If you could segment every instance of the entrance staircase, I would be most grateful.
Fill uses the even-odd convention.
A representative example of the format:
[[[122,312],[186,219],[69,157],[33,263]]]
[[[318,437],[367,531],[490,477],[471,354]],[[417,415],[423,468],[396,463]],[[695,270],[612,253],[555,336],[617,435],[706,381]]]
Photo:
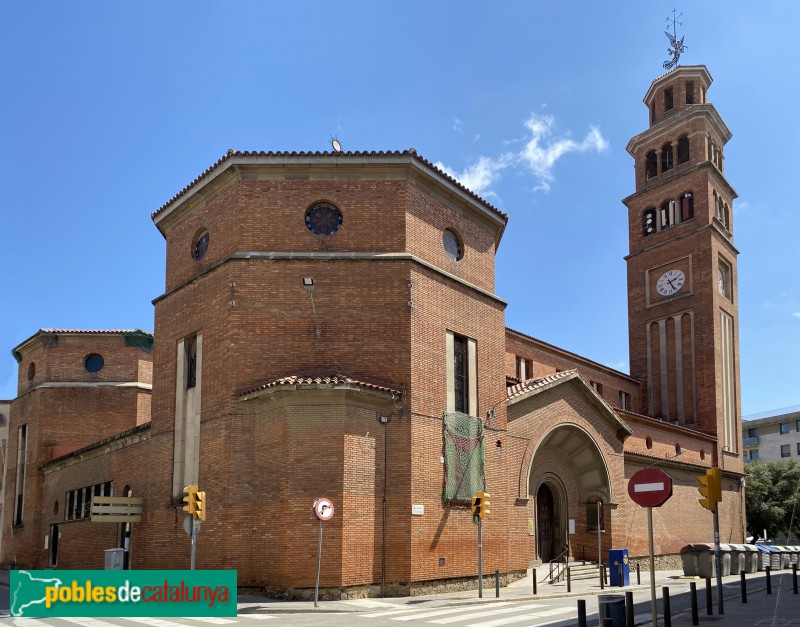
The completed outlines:
[[[569,563],[559,562],[550,564],[550,571],[543,581],[553,584],[566,581],[567,577],[566,567],[569,567],[570,580],[575,581],[585,579],[598,579],[600,575],[599,565],[595,562],[584,560],[577,560],[567,562]]]

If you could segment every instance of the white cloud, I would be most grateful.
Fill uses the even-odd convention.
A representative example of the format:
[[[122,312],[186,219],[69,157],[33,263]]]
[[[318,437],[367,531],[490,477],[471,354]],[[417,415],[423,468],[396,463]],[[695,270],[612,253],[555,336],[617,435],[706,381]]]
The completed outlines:
[[[800,311],[796,311],[791,314],[792,316],[792,317],[800,319]]]
[[[454,118],[452,129],[457,132],[462,132],[462,122],[459,118]]]
[[[590,127],[590,131],[580,143],[568,138],[550,138],[554,124],[553,116],[532,114],[525,123],[530,135],[520,155],[523,162],[532,172],[536,176],[538,183],[535,190],[549,191],[554,178],[552,170],[557,160],[569,152],[606,151],[609,145],[597,127]]]
[[[504,145],[523,143],[524,145],[519,151],[506,153],[497,157],[480,156],[474,163],[459,173],[439,162],[435,165],[476,193],[492,194],[486,190],[500,178],[500,171],[509,167],[519,167],[531,172],[536,179],[535,191],[549,191],[554,180],[553,169],[558,159],[571,152],[582,153],[592,151],[603,152],[608,149],[609,143],[602,135],[598,127],[591,126],[586,136],[579,143],[568,137],[552,137],[555,122],[552,116],[533,113],[524,123],[527,133],[524,137],[503,141]],[[461,121],[456,118],[453,129],[461,132]],[[476,134],[475,141],[481,136]]]
[[[482,193],[494,182],[499,178],[499,173],[513,162],[513,156],[509,155],[504,155],[495,159],[488,157],[480,157],[477,162],[468,167],[460,173],[455,172],[439,161],[433,165],[457,180],[464,186],[477,193]]]

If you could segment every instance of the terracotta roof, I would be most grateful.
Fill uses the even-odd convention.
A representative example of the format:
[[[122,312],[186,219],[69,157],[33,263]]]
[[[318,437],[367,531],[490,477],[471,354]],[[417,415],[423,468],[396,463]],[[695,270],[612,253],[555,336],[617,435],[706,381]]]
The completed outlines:
[[[532,390],[542,387],[551,383],[577,374],[577,369],[570,370],[559,372],[536,379],[529,379],[523,382],[507,387],[507,400],[514,398]]]
[[[350,157],[356,158],[390,156],[410,156],[438,174],[507,221],[508,215],[495,207],[478,195],[423,157],[417,154],[415,148],[401,151],[345,151],[341,152],[319,151],[236,151],[231,149],[192,181],[151,215],[153,219],[191,190],[194,186],[207,177],[227,161],[235,157],[255,157],[259,156],[288,158],[327,157],[345,158]]]
[[[367,389],[395,394],[403,394],[403,389],[399,387],[360,380],[341,373],[329,372],[314,372],[284,376],[239,394],[240,397],[259,391],[282,386],[324,385],[333,388],[342,385],[353,385]]]
[[[153,333],[139,329],[93,330],[64,329],[56,328],[42,328],[12,349],[12,353],[18,350],[27,343],[42,335],[72,334],[73,335],[138,335],[143,334],[153,338]]]

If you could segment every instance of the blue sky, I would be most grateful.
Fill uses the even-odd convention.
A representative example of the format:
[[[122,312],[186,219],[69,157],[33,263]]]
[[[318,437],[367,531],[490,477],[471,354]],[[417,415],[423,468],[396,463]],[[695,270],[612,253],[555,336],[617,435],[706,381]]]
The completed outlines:
[[[333,135],[349,150],[416,149],[430,161],[439,163],[511,216],[497,259],[497,293],[509,302],[506,325],[627,372],[626,211],[620,200],[634,191],[633,161],[624,149],[629,139],[647,127],[647,110],[641,101],[651,81],[662,73],[668,42],[663,32],[674,4],[654,1],[402,2],[98,2],[30,2],[9,4],[0,23],[0,138],[1,230],[0,399],[16,395],[16,365],[9,350],[41,328],[154,328],[151,300],[163,292],[165,243],[148,216],[228,150],[326,150]],[[707,2],[680,7],[687,48],[681,64],[706,64],[715,80],[708,94],[735,135],[726,150],[726,175],[741,197],[734,203],[734,235],[738,249],[742,404],[744,415],[800,404],[800,261],[796,231],[797,68],[789,46],[800,19],[800,3]]]

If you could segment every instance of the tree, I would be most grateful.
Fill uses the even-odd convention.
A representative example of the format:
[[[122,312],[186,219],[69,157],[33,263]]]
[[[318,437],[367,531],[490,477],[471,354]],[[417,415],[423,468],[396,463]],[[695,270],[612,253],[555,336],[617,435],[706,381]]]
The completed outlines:
[[[782,538],[791,544],[791,537],[798,538],[797,528],[800,524],[800,464],[793,460],[789,461],[776,460],[774,461],[754,461],[746,464],[746,511],[748,527],[754,535],[759,535],[764,528],[773,539]]]

